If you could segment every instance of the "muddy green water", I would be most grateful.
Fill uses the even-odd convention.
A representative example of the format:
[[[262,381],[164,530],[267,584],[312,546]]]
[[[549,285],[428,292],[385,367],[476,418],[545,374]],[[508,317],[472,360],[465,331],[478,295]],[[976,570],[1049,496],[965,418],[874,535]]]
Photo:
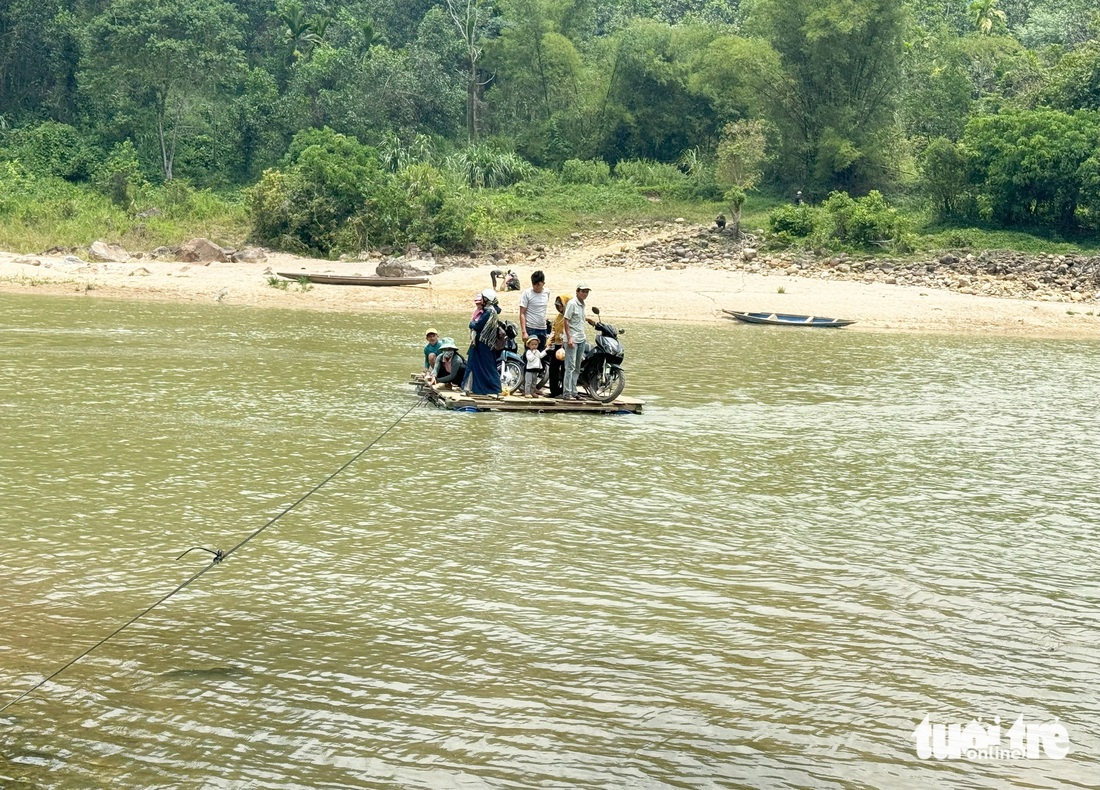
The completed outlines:
[[[629,393],[649,400],[637,416],[460,414],[419,407],[348,469],[232,557],[0,717],[0,788],[765,788],[1096,787],[1100,782],[1100,582],[1097,577],[1098,342],[625,323]],[[396,421],[415,402],[406,377],[417,365],[424,317],[372,316],[0,296],[0,706],[117,628],[208,563],[189,546],[230,548],[331,474]],[[1068,757],[1013,760],[919,759],[912,730],[928,715],[937,723],[1059,720],[1070,736]],[[445,333],[460,334],[461,318],[432,317]]]

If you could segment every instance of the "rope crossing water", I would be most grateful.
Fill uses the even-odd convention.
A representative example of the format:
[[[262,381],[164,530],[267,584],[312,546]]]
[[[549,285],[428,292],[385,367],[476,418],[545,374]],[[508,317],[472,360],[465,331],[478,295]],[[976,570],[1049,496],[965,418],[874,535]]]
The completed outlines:
[[[428,400],[422,396],[404,413],[372,441],[331,474],[294,502],[227,551],[214,551],[200,547],[190,549],[177,557],[177,560],[197,549],[209,552],[214,556],[211,563],[193,575],[173,590],[133,617],[122,625],[14,699],[0,707],[0,714],[18,703],[86,657],[126,629],[196,581],[214,567],[224,561],[250,541],[262,533],[300,505],[360,458],[394,429],[415,409]]]

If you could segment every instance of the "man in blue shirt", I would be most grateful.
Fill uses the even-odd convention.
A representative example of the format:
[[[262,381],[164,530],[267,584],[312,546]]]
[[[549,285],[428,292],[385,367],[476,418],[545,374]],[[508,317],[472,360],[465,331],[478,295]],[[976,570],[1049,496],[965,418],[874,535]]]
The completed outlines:
[[[434,328],[429,328],[426,333],[426,339],[427,343],[424,348],[424,370],[426,371],[431,369],[434,363],[436,355],[440,349],[441,343],[437,330]]]

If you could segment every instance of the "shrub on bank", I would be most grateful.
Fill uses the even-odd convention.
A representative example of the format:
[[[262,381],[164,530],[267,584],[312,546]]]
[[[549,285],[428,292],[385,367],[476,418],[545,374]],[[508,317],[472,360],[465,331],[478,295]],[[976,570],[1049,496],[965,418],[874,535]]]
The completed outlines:
[[[90,178],[98,163],[96,150],[75,127],[53,120],[12,130],[6,135],[0,153],[0,158],[21,162],[28,171],[40,176],[55,176],[71,182],[83,182]]]
[[[889,206],[880,192],[873,190],[864,198],[853,199],[845,192],[833,192],[822,206],[832,225],[831,236],[844,244],[863,249],[885,249],[895,247],[901,239],[905,229],[905,223],[897,210]]]
[[[881,193],[872,190],[866,197],[854,198],[843,192],[833,192],[819,207],[786,205],[771,212],[768,217],[768,225],[772,235],[772,245],[781,247],[800,244],[817,249],[874,250],[910,251],[913,246],[913,238],[909,224],[898,210],[888,205]]]
[[[280,169],[266,170],[259,183],[248,192],[254,238],[281,249],[328,256],[386,245],[401,245],[412,241],[425,248],[438,245],[450,249],[467,249],[475,242],[476,201],[468,188],[456,177],[427,163],[412,163],[392,173],[383,168],[375,149],[327,129],[307,131],[296,136]]]
[[[611,170],[609,165],[601,159],[582,160],[576,159],[571,159],[564,162],[562,166],[561,177],[563,183],[573,184],[607,185],[611,180]]]
[[[629,185],[645,195],[682,200],[719,201],[723,199],[723,190],[716,180],[713,166],[704,164],[701,160],[695,162],[685,170],[682,166],[648,160],[623,160],[615,165],[614,174],[616,180]]]

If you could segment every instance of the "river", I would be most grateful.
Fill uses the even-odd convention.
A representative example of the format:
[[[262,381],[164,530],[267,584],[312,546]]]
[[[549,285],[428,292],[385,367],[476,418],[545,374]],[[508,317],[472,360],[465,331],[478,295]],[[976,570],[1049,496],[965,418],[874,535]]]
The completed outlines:
[[[192,583],[0,715],[0,788],[761,788],[1096,787],[1100,750],[1100,581],[1096,580],[1099,342],[627,322],[627,393],[648,401],[641,415],[461,414],[417,405],[407,377],[418,365],[425,318],[0,295],[0,707],[210,566],[210,554],[186,549],[235,547],[320,484],[315,492]],[[921,758],[915,732],[926,716],[934,724],[1032,724],[1037,757]],[[436,316],[443,334],[463,334],[461,317]]]

